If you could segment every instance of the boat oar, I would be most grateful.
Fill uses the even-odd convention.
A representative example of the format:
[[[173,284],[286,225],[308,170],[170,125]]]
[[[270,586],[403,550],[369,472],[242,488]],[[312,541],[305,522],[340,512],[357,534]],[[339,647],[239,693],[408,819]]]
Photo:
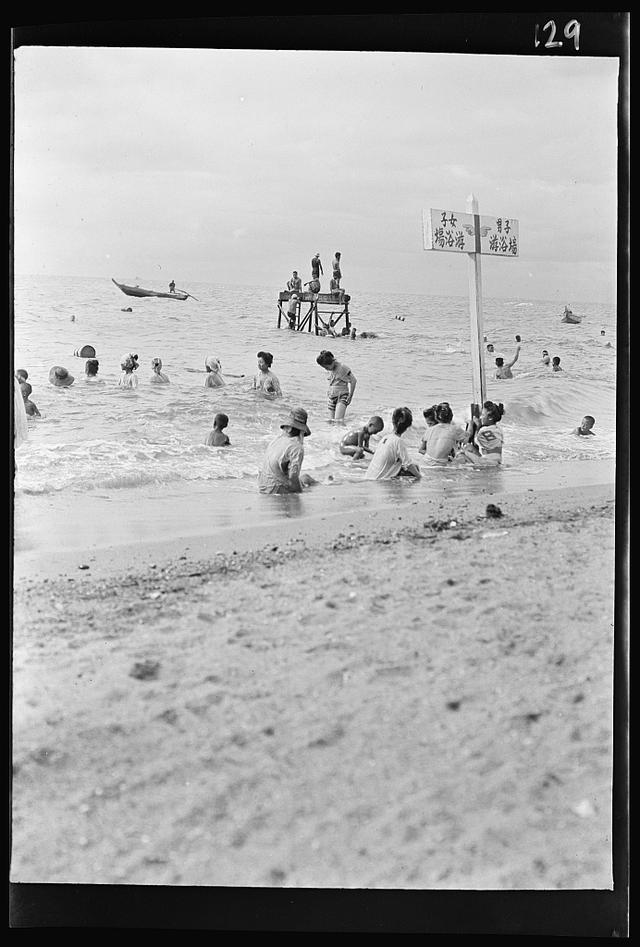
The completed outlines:
[[[197,298],[188,293],[186,293],[186,295],[188,298],[192,298],[196,301],[200,301]],[[184,293],[187,291],[179,290],[179,289],[175,291],[182,293]]]

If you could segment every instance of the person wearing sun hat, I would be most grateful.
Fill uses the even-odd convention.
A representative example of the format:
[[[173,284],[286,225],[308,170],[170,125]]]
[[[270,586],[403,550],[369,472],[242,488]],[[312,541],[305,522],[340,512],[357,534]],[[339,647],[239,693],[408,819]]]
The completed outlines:
[[[50,369],[49,376],[49,380],[51,384],[57,387],[68,387],[74,383],[74,377],[69,373],[67,369],[61,366],[54,366]]]
[[[293,408],[286,421],[280,425],[282,433],[269,444],[258,474],[258,483],[259,493],[271,494],[301,493],[304,486],[314,482],[309,476],[300,474],[304,456],[304,438],[311,434],[307,421],[308,415],[304,408]]]

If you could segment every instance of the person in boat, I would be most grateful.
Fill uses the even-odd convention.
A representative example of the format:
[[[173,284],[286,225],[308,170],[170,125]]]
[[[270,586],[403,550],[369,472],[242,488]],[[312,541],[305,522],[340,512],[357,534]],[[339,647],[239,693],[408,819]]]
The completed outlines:
[[[592,429],[595,423],[595,418],[592,416],[584,416],[578,427],[574,429],[572,433],[581,436],[595,435]]]
[[[371,436],[378,434],[384,429],[384,423],[382,418],[378,416],[373,416],[362,428],[353,430],[345,434],[340,444],[340,453],[351,456],[356,460],[363,458],[365,453],[373,455],[374,451],[369,448],[369,443]]]
[[[229,420],[228,416],[223,413],[219,413],[214,416],[213,428],[206,438],[205,443],[206,446],[230,446],[229,436],[224,433],[224,429],[228,426]]]
[[[176,286],[175,281],[172,280],[169,284],[169,292],[173,294],[174,292],[175,294]]]
[[[164,384],[169,383],[169,379],[167,375],[162,372],[162,361],[158,356],[151,359],[152,374],[149,379],[151,383],[162,383]]]
[[[465,439],[466,433],[463,427],[453,423],[453,413],[450,406],[446,401],[425,410],[425,419],[428,425],[426,433],[418,449],[420,453],[424,453],[426,462],[430,466],[446,466],[455,455],[456,449]],[[436,423],[431,425],[427,415],[428,410],[432,411]]]
[[[340,289],[341,270],[340,263],[341,257],[341,253],[338,251],[336,251],[334,258],[332,262],[333,276],[333,281],[336,289]]]
[[[304,456],[304,438],[312,434],[307,424],[308,414],[304,408],[293,408],[290,413],[287,421],[280,425],[282,433],[269,444],[258,474],[258,489],[261,494],[284,494],[301,493],[304,487],[312,485],[315,481],[301,472]]]
[[[395,408],[392,416],[393,432],[383,436],[377,447],[365,474],[365,479],[376,480],[389,480],[401,476],[410,476],[420,480],[421,474],[418,465],[412,462],[406,445],[402,440],[402,435],[412,424],[412,411],[407,407]]]
[[[287,283],[287,289],[291,292],[302,292],[302,280],[298,275],[298,271],[293,271],[292,276]]]
[[[41,416],[40,412],[35,403],[30,400],[30,396],[32,392],[32,385],[27,381],[20,382],[20,390],[23,398],[25,410],[28,417],[39,417]]]
[[[500,422],[504,412],[503,404],[485,401],[479,418],[471,418],[468,435],[469,440],[456,456],[456,460],[480,466],[496,466],[502,463],[502,455],[504,440],[504,434]]]
[[[511,371],[512,366],[515,364],[519,357],[521,346],[518,342],[514,357],[510,362],[505,364],[503,357],[499,356],[495,359],[496,368],[495,377],[497,379],[510,379],[514,377]]]
[[[119,381],[119,387],[132,389],[138,387],[138,378],[135,373],[139,367],[137,354],[129,353],[121,357],[121,367],[122,371]]]
[[[323,274],[323,270],[320,258],[319,252],[314,255],[311,261],[311,266],[312,280],[319,280],[320,275]]]
[[[205,369],[207,373],[204,382],[204,387],[209,388],[223,387],[226,383],[222,375],[222,368],[220,360],[214,355],[206,356],[205,363]]]
[[[261,351],[257,353],[258,365],[258,373],[254,376],[253,383],[253,389],[260,393],[265,397],[271,400],[283,396],[278,378],[271,371],[271,367],[273,360],[273,355],[265,351]]]

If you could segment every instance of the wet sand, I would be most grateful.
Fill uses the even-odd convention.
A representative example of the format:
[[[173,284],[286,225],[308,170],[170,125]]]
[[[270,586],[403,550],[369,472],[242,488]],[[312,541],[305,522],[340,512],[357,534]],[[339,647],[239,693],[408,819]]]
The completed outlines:
[[[64,554],[45,572],[16,575],[13,642],[13,798],[12,881],[95,884],[432,889],[578,889],[611,887],[612,694],[614,590],[614,487],[601,486],[413,501],[390,508],[296,520],[230,533]],[[502,516],[487,517],[487,504],[499,506]]]

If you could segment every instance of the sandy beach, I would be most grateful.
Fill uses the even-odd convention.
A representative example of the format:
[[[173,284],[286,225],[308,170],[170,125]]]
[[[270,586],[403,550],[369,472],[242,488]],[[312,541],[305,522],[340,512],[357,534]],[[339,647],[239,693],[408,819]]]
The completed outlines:
[[[612,726],[614,586],[614,485],[414,501],[400,507],[292,521],[222,537],[193,537],[163,545],[127,546],[54,558],[46,570],[16,572],[13,639],[13,823],[11,881],[51,883],[429,889],[591,889],[611,887]],[[487,516],[487,504],[498,506],[501,516]]]

